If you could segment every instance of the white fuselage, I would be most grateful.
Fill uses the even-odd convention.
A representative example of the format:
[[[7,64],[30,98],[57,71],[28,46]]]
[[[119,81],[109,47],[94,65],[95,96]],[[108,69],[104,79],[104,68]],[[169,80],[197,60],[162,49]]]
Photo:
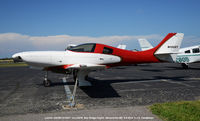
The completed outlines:
[[[106,64],[117,63],[121,61],[121,58],[117,56],[111,55],[102,54],[96,53],[78,52],[74,52],[70,51],[66,50],[68,51],[37,51],[23,52],[15,54],[11,57],[15,58],[20,56],[20,57],[23,61],[27,63],[31,66],[36,67],[42,67],[42,68],[46,67],[66,65],[73,64],[99,64],[97,65]]]
[[[181,48],[179,51],[179,54],[177,54],[176,61],[178,63],[191,63],[200,62],[200,45],[196,46],[193,46],[185,48]]]

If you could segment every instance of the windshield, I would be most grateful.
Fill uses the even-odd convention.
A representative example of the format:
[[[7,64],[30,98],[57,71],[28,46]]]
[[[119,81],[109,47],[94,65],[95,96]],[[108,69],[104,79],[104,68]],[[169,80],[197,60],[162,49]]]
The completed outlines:
[[[92,43],[88,44],[84,44],[73,47],[68,49],[68,50],[72,51],[81,52],[94,52],[96,44],[90,44]]]

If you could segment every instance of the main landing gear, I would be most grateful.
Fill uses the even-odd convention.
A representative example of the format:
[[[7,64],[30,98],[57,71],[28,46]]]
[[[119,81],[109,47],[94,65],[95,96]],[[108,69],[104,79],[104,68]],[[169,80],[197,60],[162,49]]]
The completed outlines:
[[[75,100],[76,92],[78,84],[78,79],[76,75],[74,75],[74,79],[75,83],[72,95],[71,94],[69,106],[71,107],[75,107],[76,103],[75,105]]]
[[[76,93],[76,92],[78,85],[81,86],[91,86],[91,83],[87,81],[89,71],[85,70],[74,70],[73,73],[73,78],[75,82],[75,83],[72,94],[70,98],[70,102],[69,105],[72,109],[72,107],[76,107],[75,99]]]
[[[189,68],[188,64],[184,63],[181,64],[184,69],[188,69]]]
[[[88,77],[88,73],[91,71],[85,70],[73,70],[73,72],[72,73],[75,84],[74,85],[73,91],[69,99],[68,98],[69,102],[69,105],[67,105],[71,108],[76,107],[75,97],[76,95],[77,87],[80,86],[91,86],[91,83],[87,81]],[[48,71],[46,71],[44,78],[43,85],[46,87],[50,87],[52,84],[50,80],[48,78]],[[68,74],[67,72],[66,74]]]
[[[52,84],[50,80],[48,78],[48,71],[46,71],[46,73],[44,77],[43,85],[46,87],[50,87]]]

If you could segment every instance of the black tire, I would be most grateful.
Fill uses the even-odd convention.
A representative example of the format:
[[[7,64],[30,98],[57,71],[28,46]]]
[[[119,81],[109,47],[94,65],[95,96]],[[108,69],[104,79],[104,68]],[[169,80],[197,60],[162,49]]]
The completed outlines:
[[[76,80],[78,71],[77,70],[73,70],[73,77],[74,83]]]
[[[43,83],[44,87],[50,87],[52,84],[50,80],[44,80]]]
[[[183,63],[181,64],[184,69],[188,69],[189,67],[187,64]]]
[[[89,80],[89,76],[87,74],[85,77],[85,80],[89,81],[87,80]]]

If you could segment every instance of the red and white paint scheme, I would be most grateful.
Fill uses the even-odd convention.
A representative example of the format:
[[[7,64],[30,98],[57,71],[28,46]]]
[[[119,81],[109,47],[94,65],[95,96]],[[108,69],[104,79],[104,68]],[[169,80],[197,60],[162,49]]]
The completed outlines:
[[[116,66],[120,66],[133,64],[144,63],[151,63],[168,62],[172,62],[179,50],[184,34],[182,33],[169,33],[157,46],[151,49],[144,51],[135,52],[114,47],[102,44],[94,43],[89,43],[76,46],[69,49],[65,51],[41,51],[23,52],[14,54],[12,57],[15,61],[23,61],[32,67],[39,68],[48,72],[49,71],[56,72],[60,73],[73,74],[74,78],[79,84],[79,86],[87,86],[91,84],[87,80],[88,73],[95,70],[99,70],[108,68]],[[50,86],[51,83],[48,79],[46,74],[44,81],[44,86]]]
[[[181,48],[179,49],[179,53],[177,55],[176,59],[174,60],[176,63],[180,63],[184,69],[185,69],[189,68],[189,64],[192,63],[199,63],[200,61],[200,45],[197,45],[188,47]],[[142,51],[148,50],[153,48],[153,46],[145,39],[138,39],[140,46]]]

